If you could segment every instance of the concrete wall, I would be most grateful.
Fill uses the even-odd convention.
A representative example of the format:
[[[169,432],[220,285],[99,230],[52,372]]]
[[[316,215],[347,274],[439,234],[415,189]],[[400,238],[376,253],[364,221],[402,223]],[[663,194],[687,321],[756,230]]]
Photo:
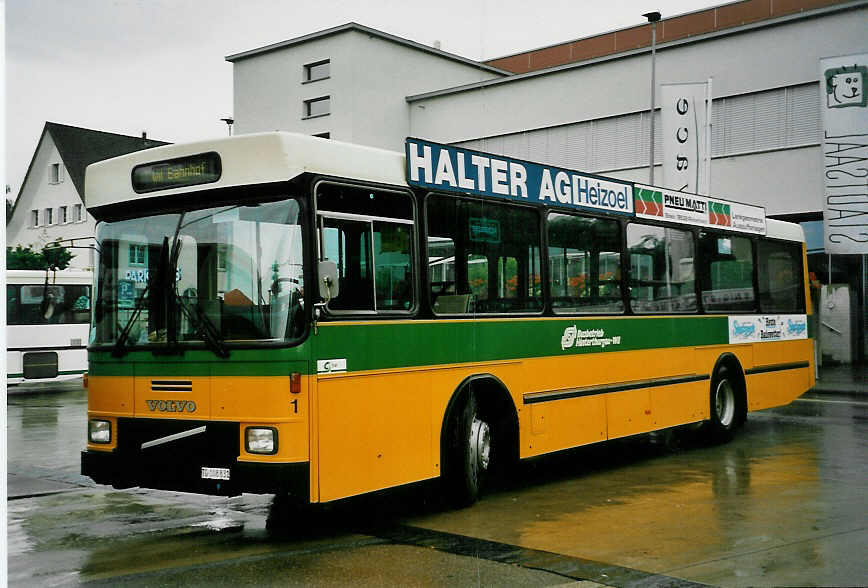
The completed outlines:
[[[803,147],[801,148],[717,158],[712,159],[711,174],[712,194],[723,198],[765,207],[767,215],[779,215],[819,211],[821,190],[821,152],[819,147]],[[603,174],[616,178],[643,183],[648,182],[648,171],[647,167],[609,172]],[[655,177],[659,180],[663,176],[659,164],[655,169]]]
[[[409,132],[409,116],[405,96],[495,78],[496,74],[453,60],[358,31],[351,30],[234,61],[234,113],[236,134],[280,130],[314,134],[329,132],[332,139],[403,151],[403,141]],[[331,114],[303,120],[303,100],[326,95],[331,96]],[[303,65],[325,59],[331,60],[330,78],[302,84]]]
[[[649,109],[650,53],[646,50],[637,55],[606,60],[588,65],[519,76],[472,90],[416,100],[411,105],[411,133],[440,142],[453,142],[573,122],[609,117]],[[659,47],[657,55],[657,84],[703,81],[712,76],[714,98],[806,83],[819,78],[818,59],[823,56],[853,53],[868,47],[865,24],[868,20],[868,6],[831,14],[819,18],[806,18],[771,27],[755,28],[699,42]]]
[[[88,214],[65,167],[62,171],[62,181],[56,184],[50,182],[50,165],[56,163],[64,164],[50,134],[45,133],[37,148],[32,165],[19,195],[15,211],[7,227],[7,246],[32,246],[37,250],[56,239],[91,238],[80,245],[91,244],[95,232],[95,219]],[[91,250],[83,249],[70,249],[73,257],[70,263],[70,268],[93,268],[93,254]],[[45,208],[53,208],[54,224],[46,226],[42,225]],[[59,206],[67,206],[69,223],[61,224],[58,210]],[[31,227],[31,213],[32,209],[38,209],[40,216],[40,227]],[[82,222],[72,222],[75,204],[82,205]]]

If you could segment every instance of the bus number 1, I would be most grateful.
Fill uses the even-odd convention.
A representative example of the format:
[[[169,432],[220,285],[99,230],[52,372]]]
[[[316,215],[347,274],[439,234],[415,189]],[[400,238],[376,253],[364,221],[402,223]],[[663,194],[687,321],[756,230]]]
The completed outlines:
[[[293,404],[294,413],[297,414],[298,412],[298,401],[299,400],[295,399],[291,401],[292,406]]]

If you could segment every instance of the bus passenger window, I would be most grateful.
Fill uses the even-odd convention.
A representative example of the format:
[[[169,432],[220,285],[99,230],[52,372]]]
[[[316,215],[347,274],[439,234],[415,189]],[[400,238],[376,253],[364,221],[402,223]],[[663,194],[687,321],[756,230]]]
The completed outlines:
[[[770,241],[760,241],[758,245],[758,267],[760,306],[762,312],[784,312],[801,313],[805,312],[804,282],[801,251],[799,246],[779,243]]]
[[[20,286],[10,285],[6,285],[7,299],[7,312],[6,316],[7,324],[12,325],[20,324],[19,306]]]
[[[317,190],[318,223],[321,258],[334,261],[338,268],[339,294],[328,302],[328,310],[338,312],[409,312],[414,308],[413,235],[413,213],[411,200],[405,193],[376,191],[365,188],[322,183]]]
[[[631,306],[634,312],[647,313],[696,312],[697,308],[694,275],[694,261],[695,257],[693,236],[692,232],[671,228],[667,228],[636,223],[630,223],[627,227],[627,244],[631,262]]]
[[[409,310],[412,305],[411,241],[412,233],[411,226],[381,222],[374,222],[374,266],[376,270],[376,309],[381,310]]]
[[[702,232],[699,241],[701,257],[700,278],[703,305],[706,312],[727,311],[742,311],[749,312],[755,310],[755,300],[753,284],[753,252],[751,240],[745,237]]]
[[[585,217],[556,213],[548,215],[547,229],[549,240],[549,277],[553,309],[557,313],[622,313],[624,308],[621,290],[620,249],[620,225],[614,220]]]
[[[324,218],[321,227],[323,253],[326,258],[337,262],[339,285],[339,295],[328,303],[331,310],[374,310],[373,287],[373,280],[369,270],[370,266],[368,262],[371,238],[370,223],[338,219]]]
[[[489,289],[489,266],[487,256],[476,254],[469,254],[466,258],[469,289],[475,300],[487,300]]]
[[[455,269],[455,243],[449,238],[428,236],[428,269],[429,281],[432,292],[434,296],[456,294]]]
[[[440,314],[537,312],[542,309],[540,239],[538,213],[531,209],[456,198],[433,194],[425,201],[428,220],[428,254],[431,304],[435,313]]]

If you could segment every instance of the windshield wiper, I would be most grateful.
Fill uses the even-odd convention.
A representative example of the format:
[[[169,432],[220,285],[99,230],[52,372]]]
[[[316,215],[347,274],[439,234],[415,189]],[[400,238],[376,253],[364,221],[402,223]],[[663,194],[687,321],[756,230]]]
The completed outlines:
[[[202,310],[198,302],[194,305],[188,305],[182,297],[177,293],[177,265],[183,243],[178,237],[181,226],[180,221],[174,238],[174,242],[169,256],[168,271],[172,273],[167,279],[166,285],[171,280],[171,286],[165,290],[174,294],[166,297],[173,301],[189,321],[203,341],[217,356],[224,359],[229,357],[229,351],[222,339],[218,330],[212,321]],[[177,345],[180,326],[173,311],[167,326],[170,341]]]
[[[159,297],[147,295],[152,289],[156,292],[166,289],[163,277],[168,261],[168,238],[164,237],[158,257],[158,264],[155,272],[149,273],[147,285],[142,292],[135,300],[133,313],[125,324],[112,350],[112,356],[119,358],[126,354],[128,350],[126,346],[132,326],[137,320],[145,306],[145,298],[147,297],[147,305],[149,310],[150,320],[155,324],[155,331],[159,330],[159,317],[165,306],[161,309],[159,305]]]
[[[127,353],[126,343],[129,337],[130,331],[144,307],[143,301],[149,290],[151,284],[148,284],[136,300],[134,306],[134,311],[122,330],[112,350],[112,357],[120,358]]]
[[[179,308],[190,322],[195,329],[197,333],[211,350],[219,357],[224,359],[229,357],[229,351],[221,337],[219,332],[213,322],[202,310],[199,304],[191,305],[187,305],[182,297],[175,292],[174,298]]]

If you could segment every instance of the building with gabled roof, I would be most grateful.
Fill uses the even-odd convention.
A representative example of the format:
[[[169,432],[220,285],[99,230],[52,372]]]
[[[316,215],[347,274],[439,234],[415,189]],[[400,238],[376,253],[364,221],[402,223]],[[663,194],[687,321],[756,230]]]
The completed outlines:
[[[7,217],[6,226],[7,246],[33,246],[36,250],[55,240],[75,240],[75,245],[85,247],[93,243],[95,221],[87,212],[83,204],[85,169],[89,164],[113,157],[167,144],[161,141],[54,123],[46,122],[11,213]],[[77,268],[91,268],[93,264],[92,250],[72,249],[73,257],[70,266]]]

